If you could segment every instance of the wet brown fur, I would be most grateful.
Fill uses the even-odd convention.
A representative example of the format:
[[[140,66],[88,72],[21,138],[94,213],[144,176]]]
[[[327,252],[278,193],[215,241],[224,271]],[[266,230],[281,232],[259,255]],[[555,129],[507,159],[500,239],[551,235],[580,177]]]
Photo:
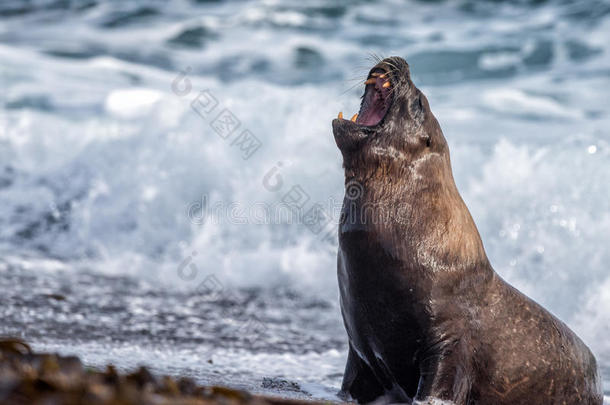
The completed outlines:
[[[371,71],[389,71],[392,88],[392,104],[385,117],[376,127],[363,127],[346,120],[333,120],[333,133],[344,160],[346,190],[339,233],[338,272],[342,312],[350,347],[341,395],[368,403],[381,395],[391,402],[407,402],[433,397],[461,404],[540,404],[602,404],[601,383],[595,359],[587,347],[567,326],[536,303],[509,285],[496,274],[488,260],[475,224],[454,183],[447,144],[425,96],[412,84],[407,63],[402,58],[394,57],[379,62]]]

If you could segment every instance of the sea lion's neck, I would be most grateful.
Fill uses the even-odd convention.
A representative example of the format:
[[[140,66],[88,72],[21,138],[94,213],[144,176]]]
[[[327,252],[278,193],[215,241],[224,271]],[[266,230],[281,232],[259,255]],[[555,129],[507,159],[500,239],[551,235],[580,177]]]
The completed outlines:
[[[370,166],[365,170],[352,170],[346,167],[346,197],[344,201],[344,212],[355,213],[359,218],[352,217],[347,219],[359,222],[358,228],[366,230],[374,239],[399,259],[435,271],[447,270],[452,271],[469,268],[482,267],[491,269],[478,230],[456,187],[452,174],[449,159],[441,155],[431,154],[413,163],[400,165],[382,164]],[[342,229],[349,230],[349,226],[342,225]]]

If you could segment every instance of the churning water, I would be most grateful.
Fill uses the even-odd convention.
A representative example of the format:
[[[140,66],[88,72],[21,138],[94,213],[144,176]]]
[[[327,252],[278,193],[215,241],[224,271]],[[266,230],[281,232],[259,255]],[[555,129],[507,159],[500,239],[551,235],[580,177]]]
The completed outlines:
[[[372,54],[404,56],[410,63],[414,81],[426,94],[449,143],[456,182],[478,226],[492,264],[502,276],[566,321],[591,347],[603,366],[608,394],[610,371],[610,20],[610,1],[442,1],[312,2],[269,0],[259,2],[46,0],[0,2],[0,251],[2,334],[22,335],[38,348],[77,354],[94,366],[112,362],[124,368],[146,363],[161,372],[191,375],[199,380],[291,395],[331,398],[340,383],[347,346],[337,304],[335,265],[337,212],[343,193],[341,161],[329,124],[340,110],[350,117],[357,109]],[[301,214],[322,206],[325,221],[312,225]],[[286,202],[301,204],[304,210],[296,213]]]

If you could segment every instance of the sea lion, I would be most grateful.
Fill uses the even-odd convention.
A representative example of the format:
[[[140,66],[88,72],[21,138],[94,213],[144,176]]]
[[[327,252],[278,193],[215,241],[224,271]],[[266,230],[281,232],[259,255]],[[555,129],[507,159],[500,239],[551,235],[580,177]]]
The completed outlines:
[[[379,61],[368,73],[360,112],[350,120],[340,117],[332,121],[334,137],[343,157],[346,187],[339,229],[338,272],[341,310],[349,342],[349,352],[340,397],[367,403],[381,397],[390,402],[414,403],[440,400],[444,403],[501,405],[602,404],[601,381],[595,358],[587,347],[565,324],[500,278],[489,262],[476,226],[454,183],[447,143],[424,95],[412,82],[407,62],[398,56]]]

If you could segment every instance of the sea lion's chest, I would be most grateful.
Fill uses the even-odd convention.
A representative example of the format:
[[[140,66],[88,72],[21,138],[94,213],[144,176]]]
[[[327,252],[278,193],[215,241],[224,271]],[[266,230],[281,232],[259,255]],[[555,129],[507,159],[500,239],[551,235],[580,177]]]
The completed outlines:
[[[380,229],[373,224],[356,221],[352,223],[342,222],[339,232],[338,275],[343,318],[353,347],[364,356],[379,359],[395,357],[397,352],[404,358],[400,361],[412,361],[424,325],[429,318],[422,293],[423,289],[419,286],[415,269],[411,268],[408,263],[396,257],[395,251],[384,246],[384,235],[379,235]],[[413,351],[405,350],[413,347]],[[401,347],[395,348],[398,343]]]

